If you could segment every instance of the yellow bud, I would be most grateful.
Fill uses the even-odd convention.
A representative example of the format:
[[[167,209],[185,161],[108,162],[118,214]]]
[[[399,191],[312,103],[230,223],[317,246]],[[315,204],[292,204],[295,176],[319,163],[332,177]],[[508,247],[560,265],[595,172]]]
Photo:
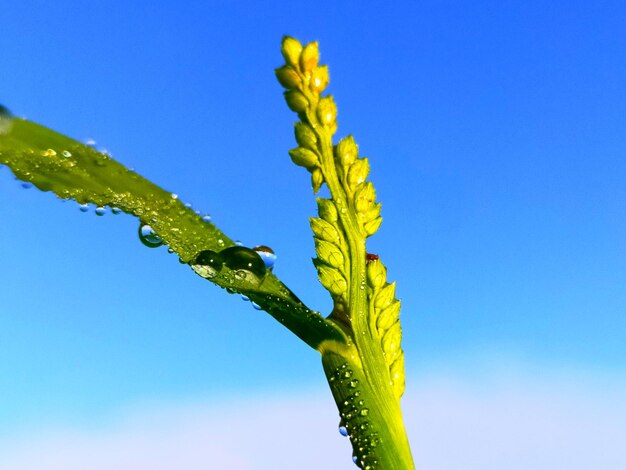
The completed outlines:
[[[339,243],[339,234],[335,227],[330,223],[320,218],[310,218],[310,225],[315,237],[324,240],[335,243]]]
[[[314,68],[311,74],[310,85],[311,90],[319,95],[326,88],[329,82],[329,76],[328,65],[318,67]]]
[[[363,214],[367,213],[374,204],[376,196],[375,190],[373,184],[370,182],[366,182],[366,183],[359,185],[354,197],[355,206],[358,213]]]
[[[400,348],[402,332],[401,331],[400,322],[396,321],[384,334],[382,341],[382,347],[386,362],[389,366],[394,362],[401,352],[401,348]]]
[[[334,223],[338,221],[338,213],[334,202],[328,199],[319,198],[317,199],[318,209],[318,213],[321,218],[327,222]]]
[[[343,268],[344,262],[344,257],[340,250],[338,246],[330,242],[316,238],[315,239],[316,252],[320,261],[322,261],[331,266],[339,269]]]
[[[299,146],[306,148],[313,151],[317,151],[317,138],[312,128],[308,125],[300,122],[296,122],[294,128],[295,134],[295,138]]]
[[[318,164],[318,159],[317,154],[305,148],[301,147],[296,147],[298,148],[293,149],[288,152],[292,160],[296,165],[304,167],[308,169],[314,169]]]
[[[317,109],[317,114],[318,118],[322,124],[327,128],[331,130],[336,129],[336,123],[337,109],[332,96],[328,96],[322,97],[319,101]]]
[[[309,43],[305,46],[300,55],[300,66],[303,73],[311,72],[318,65],[319,59],[319,49],[318,44],[315,40],[314,42]]]
[[[364,224],[364,229],[368,237],[374,234],[379,228],[382,222],[382,217],[377,217],[377,218],[370,221]]]
[[[379,309],[383,309],[390,305],[394,299],[395,295],[395,287],[396,283],[395,282],[388,284],[379,291],[374,299],[374,304],[375,308]]]
[[[288,105],[291,110],[297,113],[305,113],[309,106],[309,103],[306,97],[300,92],[296,90],[289,90],[284,93],[285,99]]]
[[[394,300],[388,307],[384,309],[379,313],[377,318],[376,323],[378,329],[381,334],[392,326],[396,321],[399,317],[401,303],[397,300]]]
[[[300,55],[303,49],[302,45],[299,41],[292,37],[284,36],[282,40],[281,52],[287,64],[298,68]]]
[[[314,194],[316,194],[320,189],[324,181],[323,173],[319,167],[317,167],[312,170],[311,175],[311,182],[313,189]]]
[[[371,221],[379,217],[381,212],[382,204],[380,203],[375,203],[364,212],[358,212],[359,219],[364,223]]]
[[[317,266],[318,274],[320,281],[325,288],[335,295],[341,295],[345,293],[347,289],[347,282],[343,275],[336,269],[326,265],[321,264]]]
[[[277,78],[279,82],[284,88],[289,89],[295,89],[299,87],[302,81],[301,78],[295,70],[290,66],[284,66],[279,68],[275,69],[275,73]]]
[[[380,260],[373,260],[367,262],[367,278],[369,286],[376,290],[381,288],[385,285],[386,281],[386,268]]]
[[[397,397],[399,398],[403,395],[405,388],[404,355],[401,351],[396,360],[391,364],[390,369],[390,376],[392,383],[392,385]]]
[[[335,147],[335,156],[336,160],[344,166],[348,167],[357,159],[358,155],[358,146],[355,141],[352,135],[349,135],[341,140]]]
[[[348,177],[347,175],[348,184],[354,189],[358,185],[366,180],[369,172],[369,163],[367,157],[362,159],[358,159],[352,163],[348,171]]]

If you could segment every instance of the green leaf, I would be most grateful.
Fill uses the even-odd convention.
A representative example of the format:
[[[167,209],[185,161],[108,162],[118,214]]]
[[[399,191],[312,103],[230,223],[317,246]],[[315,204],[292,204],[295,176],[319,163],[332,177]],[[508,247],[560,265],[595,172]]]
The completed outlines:
[[[73,199],[80,203],[92,203],[98,206],[116,207],[148,224],[168,246],[176,252],[184,262],[191,263],[200,251],[207,250],[219,251],[234,245],[233,241],[214,225],[205,221],[182,203],[177,197],[95,149],[35,123],[21,119],[11,119],[5,111],[0,117],[0,164],[7,165],[20,180],[30,182],[42,191],[50,191],[64,199]],[[308,308],[271,272],[259,277],[252,275],[241,275],[242,270],[235,270],[225,266],[217,275],[209,280],[233,293],[237,292],[247,296],[316,350],[325,341],[345,343],[345,336],[337,325]]]

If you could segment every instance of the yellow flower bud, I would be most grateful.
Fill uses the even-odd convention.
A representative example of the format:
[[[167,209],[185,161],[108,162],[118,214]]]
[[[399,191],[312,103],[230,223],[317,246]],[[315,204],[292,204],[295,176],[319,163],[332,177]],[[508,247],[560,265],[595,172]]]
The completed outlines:
[[[301,147],[298,147],[293,149],[288,152],[292,160],[296,165],[304,167],[308,169],[314,169],[318,164],[318,158],[317,154],[305,148]]]
[[[382,222],[382,217],[377,217],[377,218],[370,221],[364,224],[364,229],[368,237],[374,234],[379,228]]]
[[[311,175],[311,182],[313,189],[314,194],[316,194],[320,189],[324,181],[323,173],[319,167],[317,167],[312,170]]]
[[[380,289],[385,285],[386,281],[386,268],[380,260],[373,260],[367,262],[367,275],[368,285],[374,289]]]
[[[300,122],[296,122],[294,128],[295,134],[295,138],[299,146],[306,148],[313,151],[317,151],[317,138],[312,128],[308,125]]]
[[[392,385],[397,397],[399,398],[403,395],[405,388],[404,355],[401,351],[397,358],[390,367],[390,376],[392,383]]]
[[[295,70],[290,66],[285,66],[275,69],[275,74],[279,82],[284,88],[289,89],[295,89],[299,87],[302,81],[301,78]]]
[[[359,212],[358,214],[359,218],[364,224],[377,218],[380,216],[382,205],[381,203],[375,203],[364,212]]]
[[[339,243],[339,234],[335,227],[330,223],[320,218],[310,218],[310,225],[315,237],[324,240],[335,243]]]
[[[300,66],[303,73],[311,72],[318,65],[319,59],[319,49],[318,44],[315,40],[314,42],[309,43],[305,46],[300,55]]]
[[[370,182],[366,182],[366,183],[359,185],[354,197],[355,205],[356,209],[359,214],[364,214],[368,212],[373,205],[376,197],[376,193],[373,184]]]
[[[326,265],[321,264],[317,266],[318,274],[320,281],[325,288],[335,295],[343,295],[347,290],[347,282],[343,275],[336,269]]]
[[[299,59],[303,48],[301,43],[293,37],[285,36],[282,38],[281,52],[285,60],[286,64],[299,68]]]
[[[297,113],[305,113],[309,106],[309,103],[305,95],[300,92],[296,90],[289,90],[284,93],[285,99],[288,105],[291,110]]]
[[[400,322],[396,321],[384,334],[382,341],[382,348],[387,365],[391,365],[401,353],[401,348],[400,348],[402,332],[401,331]]]
[[[348,184],[354,189],[359,184],[365,181],[368,175],[369,171],[369,163],[367,157],[362,159],[358,159],[352,163],[348,171],[348,178],[347,176]]]
[[[381,334],[392,326],[396,321],[399,317],[401,303],[397,300],[394,300],[388,307],[384,309],[379,313],[376,321],[376,325],[378,329]]]
[[[317,109],[317,114],[318,118],[323,125],[327,128],[331,130],[336,129],[336,123],[337,109],[332,96],[328,96],[322,97],[319,101]]]
[[[322,261],[331,266],[339,269],[343,268],[344,262],[344,257],[340,250],[338,246],[330,242],[316,238],[315,239],[316,252],[320,261]]]
[[[379,291],[374,299],[374,304],[375,308],[379,309],[383,309],[390,305],[394,299],[395,295],[395,287],[396,283],[395,282],[388,284]]]
[[[333,201],[328,199],[319,198],[317,199],[318,209],[318,213],[321,218],[326,221],[332,223],[336,223],[338,220],[338,214],[337,209]]]
[[[312,91],[318,94],[322,93],[327,86],[329,82],[329,76],[328,65],[318,67],[314,68],[311,74],[310,83],[310,87]]]
[[[358,155],[358,146],[355,141],[352,135],[349,135],[341,140],[335,147],[335,157],[339,163],[346,167],[348,167],[357,159]]]

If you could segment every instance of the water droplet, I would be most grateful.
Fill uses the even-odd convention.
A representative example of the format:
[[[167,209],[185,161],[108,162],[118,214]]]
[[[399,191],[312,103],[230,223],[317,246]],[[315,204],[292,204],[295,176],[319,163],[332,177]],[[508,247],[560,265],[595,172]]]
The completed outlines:
[[[223,246],[225,243],[223,239],[218,239],[218,245]]]
[[[159,247],[163,245],[163,241],[154,231],[149,225],[145,224],[140,224],[139,231],[139,237],[141,242],[146,246],[150,248],[155,248]]]
[[[234,240],[234,244],[237,246],[243,246],[243,242],[239,240],[236,240],[235,242]]]
[[[201,217],[203,221],[208,223],[211,222],[212,219],[210,215],[206,214],[205,215]]]
[[[192,207],[192,204],[190,203],[185,203],[184,206],[185,207],[189,209],[193,208]]]
[[[89,204],[87,203],[83,204],[81,204],[79,205],[79,209],[80,211],[85,213],[89,211]]]
[[[216,276],[220,271],[224,263],[223,258],[221,254],[211,250],[202,250],[191,263],[192,269],[203,278],[210,279]]]
[[[28,182],[23,182],[22,181],[21,186],[24,189],[29,189],[33,187],[32,183]]]
[[[174,252],[175,251],[171,248],[169,246],[167,250],[169,254],[173,254]]]
[[[243,301],[248,301],[246,302],[250,301],[249,297],[248,297],[244,295],[241,296],[241,297]]]
[[[121,213],[123,211],[120,208],[116,207],[112,207],[111,210],[112,214],[117,215]]]
[[[355,379],[356,380],[352,380],[349,384],[350,387],[352,388],[356,388],[358,385],[359,381]]]
[[[343,426],[339,426],[338,431],[339,429],[339,432],[342,436],[347,437],[348,435],[348,431],[346,427],[342,425]]]
[[[85,140],[85,143],[86,145],[94,147],[96,145],[96,141],[92,138],[89,138]]]
[[[353,455],[352,458],[353,463],[357,464],[358,460],[358,457],[355,455]]]
[[[106,208],[104,207],[98,206],[100,207],[96,207],[95,212],[96,215],[99,216],[104,216],[106,213]]]
[[[252,304],[253,308],[260,311],[261,310],[263,310],[263,308],[259,305],[254,302],[250,303]]]
[[[0,105],[0,134],[7,134],[11,130],[13,117],[10,111],[4,106]]]
[[[175,200],[178,199],[178,195],[174,193],[172,193],[171,196],[171,198]]]
[[[365,409],[362,409],[360,413],[362,417],[363,415],[364,417],[368,415],[369,411],[367,408],[363,408]]]
[[[56,156],[56,151],[52,149],[48,149],[41,152],[41,155],[45,157],[51,157]]]
[[[259,255],[254,251],[249,248],[241,246],[232,246],[221,251],[220,253],[223,257],[225,265],[229,268],[236,271],[241,270],[245,270],[251,272],[259,277],[263,277],[266,272],[265,264]]]
[[[273,269],[277,257],[274,252],[270,247],[264,245],[260,245],[253,248],[254,251],[257,252],[264,262],[267,269]]]
[[[72,156],[72,155],[69,151],[65,150],[62,152],[62,156],[66,158],[68,158]]]

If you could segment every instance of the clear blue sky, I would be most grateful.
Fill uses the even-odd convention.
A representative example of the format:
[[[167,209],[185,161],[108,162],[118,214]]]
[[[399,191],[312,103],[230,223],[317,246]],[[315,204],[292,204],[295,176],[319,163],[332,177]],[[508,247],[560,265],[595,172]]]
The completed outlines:
[[[280,6],[259,2],[24,1],[3,3],[0,39],[0,102],[15,112],[81,140],[92,138],[116,158],[210,215],[218,226],[247,245],[268,244],[279,254],[275,271],[310,307],[327,312],[330,304],[309,259],[315,254],[307,220],[316,211],[307,173],[291,164],[286,150],[295,146],[291,128],[296,117],[287,109],[272,70],[282,64],[279,49],[282,34],[320,42],[322,61],[330,65],[330,88],[339,106],[339,137],[352,132],[373,166],[371,175],[383,205],[384,224],[369,248],[383,259],[403,301],[404,346],[412,387],[426,371],[451,366],[471,374],[488,364],[519,362],[538,375],[556,370],[613,378],[626,377],[626,8],[622,2],[441,2],[284,2]],[[136,239],[137,222],[128,216],[82,214],[73,202],[60,203],[53,195],[22,189],[6,168],[0,168],[0,437],[43,420],[99,420],[121,407],[152,400],[185,400],[251,390],[288,390],[324,381],[317,355],[267,316],[199,278],[164,249],[147,250]]]

